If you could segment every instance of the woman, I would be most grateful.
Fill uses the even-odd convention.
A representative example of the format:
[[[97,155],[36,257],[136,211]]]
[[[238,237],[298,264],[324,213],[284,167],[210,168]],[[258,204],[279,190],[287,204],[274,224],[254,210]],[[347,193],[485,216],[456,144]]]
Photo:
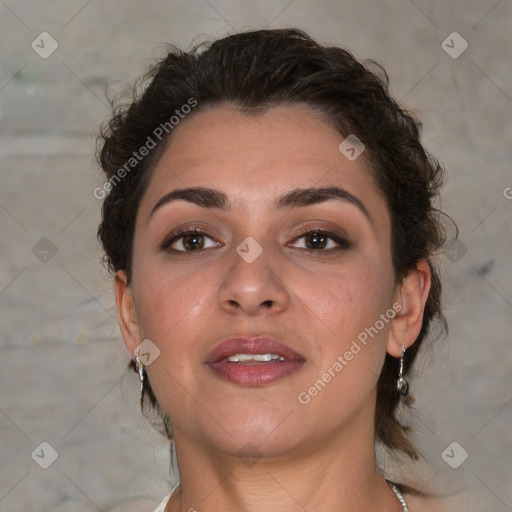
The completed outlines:
[[[257,30],[230,36],[185,54],[175,50],[153,67],[131,105],[118,108],[102,132],[99,160],[108,180],[94,195],[105,198],[98,234],[114,277],[121,332],[141,382],[141,407],[156,410],[175,449],[181,483],[162,501],[156,511],[344,511],[415,512],[443,510],[444,502],[388,479],[376,465],[375,442],[417,460],[418,453],[396,413],[407,404],[407,374],[434,320],[446,327],[440,304],[441,284],[434,256],[444,242],[444,230],[434,204],[442,179],[442,167],[426,153],[419,140],[420,125],[387,94],[387,77],[379,78],[345,50],[320,46],[301,30]]]

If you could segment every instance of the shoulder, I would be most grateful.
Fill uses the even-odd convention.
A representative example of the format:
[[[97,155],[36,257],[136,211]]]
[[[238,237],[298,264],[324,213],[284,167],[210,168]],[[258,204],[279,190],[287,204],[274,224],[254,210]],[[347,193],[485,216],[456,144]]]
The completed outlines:
[[[107,510],[107,512],[153,512],[160,502],[149,498],[137,498],[139,499],[128,500],[121,503],[112,508]]]
[[[403,496],[409,508],[410,512],[456,512],[451,509],[446,497],[421,496],[407,493],[403,493]]]
[[[430,495],[422,495],[411,492],[402,492],[403,496],[409,508],[410,512],[479,512],[480,508],[474,508],[476,504],[469,496],[460,491],[450,494],[434,496]]]

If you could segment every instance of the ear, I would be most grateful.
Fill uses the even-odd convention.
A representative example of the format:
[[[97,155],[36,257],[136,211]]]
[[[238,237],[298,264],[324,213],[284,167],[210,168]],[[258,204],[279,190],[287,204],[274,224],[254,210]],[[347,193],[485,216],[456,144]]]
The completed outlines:
[[[422,259],[417,263],[416,267],[405,276],[397,287],[395,294],[394,303],[400,304],[401,308],[391,322],[387,345],[387,352],[394,357],[399,358],[402,353],[402,346],[407,348],[413,344],[417,338],[421,329],[423,320],[423,315],[431,284],[431,279],[430,266],[426,260]]]
[[[141,336],[136,314],[132,288],[128,284],[126,273],[120,269],[115,276],[115,295],[118,313],[119,323],[120,328],[124,341],[126,347],[131,357],[135,358],[134,351],[141,342]]]

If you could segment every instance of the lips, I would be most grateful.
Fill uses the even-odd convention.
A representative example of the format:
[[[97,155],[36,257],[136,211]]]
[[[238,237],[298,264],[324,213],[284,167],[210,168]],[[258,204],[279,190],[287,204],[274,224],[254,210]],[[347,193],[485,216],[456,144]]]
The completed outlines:
[[[304,359],[301,355],[295,352],[282,343],[270,337],[259,337],[255,338],[238,337],[227,339],[216,345],[210,353],[206,361],[208,363],[215,363],[230,356],[237,354],[275,354],[290,361],[303,361]]]
[[[208,356],[206,363],[216,376],[223,380],[244,386],[262,386],[283,378],[299,370],[305,362],[305,358],[280,342],[270,337],[261,336],[256,338],[235,337],[225,340],[216,345]],[[272,358],[258,358],[258,360],[249,360],[245,357],[233,357],[239,354],[262,355],[272,354]]]

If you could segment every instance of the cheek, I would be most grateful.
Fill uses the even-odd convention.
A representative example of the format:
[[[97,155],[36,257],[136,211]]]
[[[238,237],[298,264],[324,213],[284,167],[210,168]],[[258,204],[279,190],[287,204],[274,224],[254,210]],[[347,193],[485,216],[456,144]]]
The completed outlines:
[[[293,287],[300,302],[305,304],[308,315],[308,337],[315,342],[315,351],[313,364],[315,377],[329,383],[329,389],[318,402],[336,400],[340,393],[345,394],[352,389],[357,397],[362,394],[370,393],[376,382],[385,357],[387,336],[389,328],[392,286],[392,275],[384,263],[365,261],[347,265],[337,273],[306,275],[296,279]],[[380,317],[388,312],[388,318],[380,321]],[[315,378],[309,383],[314,386]]]
[[[389,270],[377,264],[372,265],[367,262],[361,264],[355,262],[351,265],[347,265],[336,272],[325,273],[320,272],[296,275],[292,282],[293,292],[306,307],[312,319],[317,321],[331,336],[338,336],[344,339],[355,334],[360,330],[374,323],[376,319],[390,307],[389,300],[392,289],[392,280],[389,276]]]
[[[153,264],[144,269],[139,268],[139,283],[138,292],[135,299],[138,305],[137,312],[142,337],[151,340],[160,350],[159,357],[147,370],[153,389],[159,401],[168,410],[175,411],[186,398],[180,392],[184,384],[188,388],[197,378],[198,367],[201,363],[198,357],[198,341],[208,337],[208,325],[211,324],[205,316],[211,296],[212,284],[203,272],[190,274],[171,272],[169,268],[163,268]]]
[[[330,275],[295,283],[295,290],[302,290],[298,298],[303,301],[309,314],[308,338],[314,340],[315,352],[312,359],[311,373],[301,390],[298,400],[300,404],[306,404],[312,416],[321,417],[326,407],[332,410],[331,422],[335,424],[366,405],[372,398],[385,357],[391,307],[389,300],[390,292],[386,279],[379,278],[379,272],[372,272],[365,268],[352,267],[336,274]],[[389,317],[385,323],[379,318],[387,312]]]
[[[211,296],[215,280],[208,271],[187,272],[182,269],[178,273],[167,265],[152,264],[138,269],[139,285],[137,289],[136,301],[138,305],[138,316],[143,336],[155,339],[155,343],[163,343],[167,340],[172,339],[186,325],[199,325],[201,316],[204,312],[205,304]]]

